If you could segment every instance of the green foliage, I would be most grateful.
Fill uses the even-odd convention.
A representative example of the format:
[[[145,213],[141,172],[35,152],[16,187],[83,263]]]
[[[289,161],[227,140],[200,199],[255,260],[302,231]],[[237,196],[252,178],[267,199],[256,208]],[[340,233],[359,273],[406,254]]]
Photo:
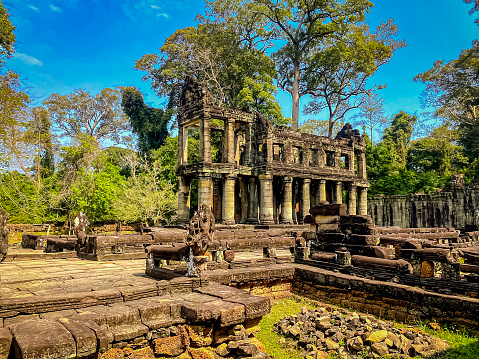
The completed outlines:
[[[160,153],[157,160],[152,163],[138,163],[138,171],[134,171],[126,183],[123,184],[121,191],[121,196],[114,201],[112,208],[114,214],[116,218],[125,222],[135,222],[140,221],[145,222],[152,221],[155,225],[164,224],[168,224],[176,219],[178,198],[174,185],[166,179],[169,173],[164,174],[164,169],[161,165],[161,157],[164,153]]]
[[[446,125],[441,125],[433,130],[429,136],[418,140],[412,141],[407,156],[407,168],[419,173],[434,171],[445,177],[449,177],[453,174],[463,172],[464,168],[468,165],[468,159],[464,154],[463,147],[458,144],[458,131]]]
[[[138,137],[138,147],[141,154],[147,154],[150,150],[154,150],[164,145],[168,134],[168,124],[172,116],[172,109],[163,110],[147,106],[144,102],[143,96],[136,87],[122,87],[122,109],[129,118],[132,130]]]
[[[153,89],[161,96],[169,96],[171,100],[170,106],[177,106],[182,85],[185,77],[192,76],[210,91],[215,105],[235,108],[241,106],[250,106],[254,109],[275,120],[282,121],[282,115],[278,104],[273,95],[277,92],[272,80],[277,76],[273,61],[261,51],[246,46],[238,34],[227,30],[222,24],[204,23],[197,26],[178,30],[168,38],[160,49],[161,55],[153,54],[147,54],[137,61],[135,68],[147,72],[143,80],[151,80]]]
[[[2,0],[0,3],[0,67],[5,61],[5,59],[10,57],[14,51],[15,40],[16,41],[14,32],[15,28],[9,19],[10,15],[8,11],[5,7]]]
[[[158,163],[162,170],[160,172],[160,180],[164,182],[168,182],[172,184],[176,192],[178,185],[178,178],[176,174],[177,165],[178,139],[177,137],[166,137],[166,143],[158,149],[150,153],[150,161]]]
[[[70,200],[72,204],[71,209],[75,212],[81,211],[86,214],[91,222],[110,222],[116,220],[112,208],[113,203],[118,200],[122,186],[124,185],[125,180],[120,174],[120,168],[109,163],[106,163],[103,168],[88,171],[84,168],[81,168],[75,181],[71,187],[71,193]]]
[[[89,92],[79,89],[67,95],[53,94],[43,103],[48,108],[52,120],[60,134],[74,141],[81,141],[83,136],[89,136],[100,143],[107,141],[118,143],[124,139],[121,135],[129,129],[128,120],[121,108],[121,99],[119,90],[105,88],[99,94],[92,96]]]
[[[329,38],[316,45],[308,60],[308,67],[304,74],[304,79],[307,85],[307,93],[314,97],[305,109],[306,113],[316,114],[325,109],[329,117],[330,130],[327,136],[332,137],[332,127],[336,121],[342,121],[348,112],[361,107],[368,99],[368,95],[373,91],[383,87],[374,85],[373,88],[367,88],[367,81],[377,70],[380,66],[389,62],[397,49],[405,46],[404,41],[394,40],[398,32],[397,25],[391,20],[384,22],[374,31],[370,31],[369,26],[363,24],[357,25],[349,25],[348,31],[334,38]]]
[[[409,114],[401,110],[398,114],[394,115],[390,127],[385,129],[383,137],[384,146],[385,145],[396,154],[395,158],[398,167],[403,167],[406,163],[408,146],[410,142],[414,127],[417,121],[417,117]]]
[[[330,129],[329,124],[329,120],[322,120],[310,119],[303,122],[299,129],[300,132],[312,134],[319,136],[328,136]],[[333,134],[339,132],[344,125],[344,122],[334,122],[333,126],[331,130]]]
[[[443,61],[436,61],[431,69],[415,77],[413,81],[425,83],[427,86],[422,99],[423,106],[432,106],[436,108],[435,116],[452,122],[459,127],[460,140],[464,147],[467,155],[472,159],[477,158],[479,154],[479,144],[478,139],[479,129],[479,40],[474,40],[471,48],[463,50],[458,59],[446,63]]]

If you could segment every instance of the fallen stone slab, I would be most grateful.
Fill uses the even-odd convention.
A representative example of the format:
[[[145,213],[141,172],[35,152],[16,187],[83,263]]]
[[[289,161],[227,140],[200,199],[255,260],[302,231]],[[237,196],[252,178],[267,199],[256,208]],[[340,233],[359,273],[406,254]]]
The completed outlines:
[[[15,353],[16,358],[29,359],[64,359],[76,357],[76,343],[71,333],[59,322],[47,320],[41,320],[37,321],[26,321],[9,326],[12,334]]]
[[[242,304],[245,308],[245,315],[246,319],[254,319],[262,316],[268,313],[271,308],[271,304],[269,298],[247,295],[238,295],[240,296],[231,297],[226,300],[230,302]]]

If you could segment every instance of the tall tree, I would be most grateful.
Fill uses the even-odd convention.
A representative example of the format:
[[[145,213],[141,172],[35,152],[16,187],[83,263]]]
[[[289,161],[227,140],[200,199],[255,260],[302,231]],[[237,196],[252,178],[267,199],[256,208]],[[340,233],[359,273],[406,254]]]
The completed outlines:
[[[331,37],[346,33],[349,25],[359,23],[365,19],[365,14],[373,4],[366,0],[300,0],[207,0],[207,5],[214,9],[214,15],[218,18],[224,18],[226,14],[241,21],[246,17],[235,16],[241,13],[246,6],[249,11],[249,18],[267,19],[267,38],[263,40],[267,43],[273,39],[277,40],[276,44],[279,48],[273,55],[279,75],[278,81],[279,87],[290,93],[292,97],[292,115],[293,127],[299,129],[299,101],[301,97],[308,94],[308,84],[303,77],[309,66],[309,61],[315,47],[324,40]]]
[[[84,135],[89,136],[103,146],[107,140],[114,144],[118,143],[122,140],[122,136],[129,128],[128,118],[123,112],[121,108],[121,95],[119,90],[106,88],[93,97],[90,93],[80,89],[73,92],[67,95],[53,94],[46,100],[44,101],[44,105],[48,108],[52,121],[61,134],[66,135],[74,141],[80,141]]]
[[[408,148],[415,125],[417,121],[417,117],[409,114],[401,110],[399,113],[393,116],[390,127],[385,129],[383,137],[383,144],[392,149],[396,159],[397,167],[404,167],[406,164],[407,154]]]
[[[368,94],[384,87],[375,85],[370,88],[367,87],[367,81],[377,70],[380,66],[389,62],[398,48],[405,46],[404,41],[398,41],[394,39],[397,35],[398,29],[393,20],[381,23],[375,31],[371,33],[368,25],[350,26],[350,31],[341,38],[327,39],[316,48],[309,61],[310,65],[304,76],[308,87],[308,93],[312,95],[313,99],[305,109],[305,112],[314,114],[326,110],[330,127],[328,137],[332,137],[332,129],[335,121],[342,121],[349,111],[359,108],[367,100]]]
[[[145,154],[164,145],[168,134],[168,124],[172,116],[172,109],[165,110],[150,107],[145,104],[142,93],[135,87],[124,87],[121,89],[122,95],[122,109],[129,118],[132,130],[138,137],[138,146],[141,154]]]
[[[276,90],[273,84],[273,80],[276,76],[275,66],[271,59],[260,50],[250,48],[244,44],[238,34],[225,30],[222,24],[206,23],[197,26],[178,30],[168,38],[160,49],[160,55],[154,54],[147,54],[137,61],[135,68],[147,72],[143,80],[151,80],[153,89],[161,96],[170,97],[170,107],[177,106],[182,84],[186,76],[192,76],[210,91],[213,97],[214,104],[219,106],[236,107],[247,104],[267,115],[272,115],[282,120],[282,114],[277,112],[278,104],[272,95]]]
[[[374,131],[378,126],[388,124],[388,119],[385,115],[384,107],[384,99],[381,98],[377,92],[368,91],[365,97],[363,102],[360,106],[360,112],[356,115],[354,117],[356,120],[355,124],[362,126],[366,129],[369,130],[371,145],[374,145],[373,137]]]
[[[51,176],[54,171],[54,160],[52,140],[50,129],[51,123],[49,118],[49,114],[45,107],[36,107],[31,109],[28,122],[26,124],[26,130],[24,133],[24,139],[28,142],[32,144],[36,152],[35,159],[36,164],[34,170],[36,172],[38,189],[41,185],[41,178],[45,178]]]
[[[479,70],[479,40],[474,40],[471,49],[463,50],[458,59],[447,62],[441,60],[435,62],[433,67],[429,70],[416,76],[413,81],[425,83],[427,86],[422,98],[422,105],[425,107],[431,106],[436,108],[435,116],[441,118],[451,121],[459,127],[460,133],[460,139],[465,147],[466,151],[471,158],[479,156]]]

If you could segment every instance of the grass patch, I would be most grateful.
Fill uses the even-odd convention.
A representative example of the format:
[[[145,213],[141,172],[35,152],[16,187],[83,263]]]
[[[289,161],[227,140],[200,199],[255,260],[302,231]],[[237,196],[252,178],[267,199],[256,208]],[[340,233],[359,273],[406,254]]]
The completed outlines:
[[[255,336],[264,343],[268,355],[276,357],[279,359],[299,359],[303,358],[299,350],[293,347],[279,343],[279,339],[284,339],[284,337],[278,334],[274,329],[274,324],[284,317],[294,314],[300,313],[302,307],[307,306],[310,310],[315,308],[314,302],[302,297],[293,296],[289,298],[278,301],[273,306],[270,314],[263,316],[263,317],[260,323],[261,330]]]
[[[435,336],[446,341],[450,344],[451,349],[445,352],[437,354],[431,359],[475,359],[479,358],[479,338],[471,332],[452,326],[443,325],[440,330],[433,330],[421,322],[414,324],[414,326],[430,335]],[[396,324],[397,327],[402,328],[407,326],[404,324]]]
[[[274,331],[274,324],[284,317],[301,312],[301,308],[305,306],[311,310],[323,304],[303,297],[295,296],[275,302],[269,315],[264,315],[259,325],[261,329],[256,335],[264,344],[268,354],[279,359],[298,359],[302,358],[300,351],[293,346],[287,339],[285,344],[278,343],[281,339],[284,342],[285,338]],[[438,354],[428,359],[479,359],[479,338],[472,333],[452,326],[442,326],[440,330],[436,331],[431,329],[423,323],[417,323],[413,326],[431,335],[447,341],[451,345],[451,349],[446,352]],[[407,325],[399,323],[394,324],[399,328],[405,328]],[[335,307],[325,303],[324,306]],[[329,356],[333,358],[336,356]]]

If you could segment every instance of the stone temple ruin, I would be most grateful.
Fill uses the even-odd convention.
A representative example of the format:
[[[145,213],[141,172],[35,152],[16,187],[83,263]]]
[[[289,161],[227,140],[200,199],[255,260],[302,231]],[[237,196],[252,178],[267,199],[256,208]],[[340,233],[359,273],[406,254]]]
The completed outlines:
[[[332,203],[342,203],[346,198],[349,214],[367,214],[367,189],[369,184],[366,178],[365,143],[359,132],[347,124],[334,139],[301,133],[288,127],[276,128],[258,113],[217,107],[211,104],[211,95],[191,78],[187,78],[180,102],[181,106],[178,115],[178,174],[179,182],[178,223],[188,224],[190,216],[191,181],[195,178],[198,182],[198,206],[205,205],[212,207],[217,223],[231,224],[242,223],[270,225],[276,223],[290,224],[303,222],[311,206],[326,200]],[[199,130],[199,158],[197,163],[188,163],[189,131],[192,127]],[[214,155],[212,149],[213,138],[219,142]]]
[[[446,342],[412,329],[398,329],[384,319],[402,322],[449,322],[477,331],[479,320],[479,253],[477,230],[459,231],[450,225],[438,226],[439,222],[395,223],[399,215],[394,205],[394,222],[373,222],[378,216],[367,216],[367,182],[363,138],[347,124],[334,139],[303,134],[288,128],[276,128],[257,113],[213,107],[208,92],[189,77],[185,82],[178,119],[179,127],[178,174],[180,185],[178,227],[142,228],[136,233],[92,233],[88,219],[80,213],[75,220],[74,235],[42,236],[24,233],[21,248],[13,248],[6,254],[5,238],[8,232],[3,225],[0,240],[0,312],[0,359],[25,358],[166,358],[270,358],[254,335],[263,316],[270,312],[272,301],[296,294],[324,303],[319,309],[309,310],[284,318],[275,324],[275,330],[296,343],[305,357],[325,358],[329,353],[355,358],[428,356],[450,348]],[[199,135],[198,161],[188,162],[196,130]],[[192,208],[197,189],[198,209]],[[2,212],[0,216],[5,224],[8,216]]]

